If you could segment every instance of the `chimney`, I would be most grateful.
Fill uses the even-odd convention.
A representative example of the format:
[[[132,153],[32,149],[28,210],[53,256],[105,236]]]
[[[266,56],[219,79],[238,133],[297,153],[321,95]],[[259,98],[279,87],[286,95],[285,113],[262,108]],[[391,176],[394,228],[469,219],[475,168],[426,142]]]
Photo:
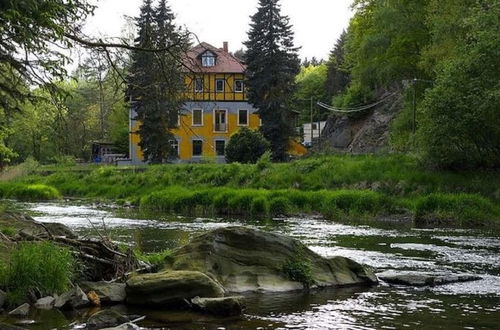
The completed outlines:
[[[227,54],[228,50],[228,43],[229,42],[225,41],[223,43],[223,49]]]

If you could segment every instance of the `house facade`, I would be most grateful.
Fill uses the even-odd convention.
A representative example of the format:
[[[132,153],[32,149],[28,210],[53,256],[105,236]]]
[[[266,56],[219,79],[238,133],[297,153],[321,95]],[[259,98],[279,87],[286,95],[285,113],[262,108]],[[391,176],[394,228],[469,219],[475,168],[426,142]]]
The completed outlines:
[[[186,101],[179,117],[177,127],[171,130],[173,138],[170,142],[174,151],[171,160],[182,162],[196,162],[206,158],[214,159],[219,162],[224,162],[224,150],[231,136],[242,127],[257,129],[260,125],[260,120],[255,109],[248,103],[244,83],[245,66],[241,61],[229,53],[227,42],[221,49],[203,42],[189,51],[184,61],[186,68],[184,79],[186,87],[185,97]],[[132,163],[137,164],[144,162],[143,154],[139,146],[140,138],[138,131],[140,123],[134,119],[136,115],[132,108],[129,115],[130,123],[130,156]]]

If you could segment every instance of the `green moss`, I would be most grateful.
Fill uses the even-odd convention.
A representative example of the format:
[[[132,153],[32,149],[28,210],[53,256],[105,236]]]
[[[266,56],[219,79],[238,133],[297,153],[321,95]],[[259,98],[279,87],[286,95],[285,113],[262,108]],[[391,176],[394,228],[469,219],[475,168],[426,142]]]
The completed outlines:
[[[302,283],[307,290],[314,282],[312,274],[312,267],[311,263],[306,260],[299,254],[294,257],[287,260],[282,266],[281,270],[286,277],[290,280]]]

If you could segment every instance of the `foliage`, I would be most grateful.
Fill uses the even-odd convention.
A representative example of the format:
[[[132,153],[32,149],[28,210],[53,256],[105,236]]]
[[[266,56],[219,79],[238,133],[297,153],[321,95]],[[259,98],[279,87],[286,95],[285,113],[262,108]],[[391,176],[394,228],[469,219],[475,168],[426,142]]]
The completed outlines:
[[[69,288],[74,274],[75,261],[71,253],[67,248],[59,247],[49,242],[32,242],[28,243],[21,243],[11,254],[9,263],[5,267],[0,270],[0,286],[6,289],[8,297],[8,302],[12,305],[18,304],[25,301],[29,293],[39,292],[44,296],[63,292]]]
[[[438,64],[435,86],[426,95],[421,105],[422,117],[421,125],[418,133],[421,150],[425,161],[435,167],[456,169],[485,167],[496,168],[500,167],[500,119],[498,115],[498,106],[500,102],[500,67],[497,62],[500,55],[500,23],[498,19],[500,12],[500,7],[496,5],[486,6],[477,3],[469,7],[462,19],[462,30],[466,31],[464,40],[457,41],[457,55]]]
[[[136,20],[139,31],[134,44],[139,48],[152,48],[163,49],[168,46],[175,45],[167,52],[161,52],[155,53],[136,50],[131,53],[132,63],[130,69],[130,76],[128,80],[128,94],[132,100],[131,105],[136,114],[136,118],[140,123],[138,133],[141,137],[140,146],[144,153],[145,159],[152,163],[160,163],[166,160],[171,153],[169,129],[176,127],[178,116],[184,102],[181,96],[185,88],[182,76],[182,67],[178,60],[186,50],[188,45],[187,36],[174,25],[174,15],[164,0],[160,1],[158,7],[153,9],[151,0],[144,0],[140,16]]]
[[[37,0],[18,1],[14,0],[5,0],[0,4],[0,34],[2,38],[0,42],[0,53],[2,57],[2,65],[0,69],[0,109],[8,111],[17,108],[25,102],[37,98],[24,86],[42,84],[49,89],[58,89],[53,80],[66,76],[65,65],[71,60],[66,53],[59,48],[67,49],[72,46],[71,40],[66,36],[77,30],[79,25],[88,15],[92,14],[94,7],[85,0],[66,1],[62,0],[44,0],[43,5]],[[31,60],[25,60],[28,55]]]
[[[329,103],[335,95],[336,96],[344,91],[350,81],[350,77],[348,69],[345,66],[345,49],[348,36],[347,32],[343,31],[330,54],[329,58],[326,64],[327,68],[327,73],[324,87],[327,100]]]
[[[245,57],[247,68],[247,82],[249,102],[257,109],[262,121],[261,130],[266,139],[270,142],[274,160],[279,161],[285,160],[290,137],[294,134],[290,119],[289,104],[295,88],[295,76],[299,71],[300,62],[297,53],[298,49],[294,45],[294,35],[288,17],[282,15],[279,0],[260,0],[257,12],[251,18],[251,25],[248,34],[248,39],[245,43],[247,50]]]
[[[314,282],[312,271],[312,266],[310,262],[305,259],[303,252],[299,250],[296,255],[288,259],[282,266],[281,270],[284,274],[289,280],[299,282],[303,284],[305,289],[309,289],[309,288]]]
[[[22,184],[4,183],[0,183],[0,197],[5,198],[13,198],[25,201],[45,201],[57,199],[62,198],[59,192],[56,188],[42,184]]]
[[[415,203],[415,217],[417,222],[424,222],[430,220],[456,221],[461,222],[460,225],[465,226],[475,223],[481,223],[488,227],[500,214],[500,209],[490,201],[482,197],[471,194],[453,194],[435,193],[424,197],[419,198]]]
[[[269,149],[270,145],[269,143],[260,132],[252,130],[243,126],[239,131],[232,135],[225,149],[225,158],[228,163],[236,162],[243,163],[256,163],[265,152]]]
[[[324,86],[326,82],[328,69],[326,64],[315,66],[311,65],[307,67],[302,67],[296,78],[297,89],[294,95],[296,99],[296,103],[300,105],[300,107],[295,109],[301,112],[300,118],[301,122],[310,122],[311,118],[310,107],[311,97],[314,103],[319,101],[324,102],[329,102]],[[317,107],[314,107],[313,116],[313,120],[317,121],[321,120],[325,120],[328,114],[324,109],[320,108],[318,112]]]

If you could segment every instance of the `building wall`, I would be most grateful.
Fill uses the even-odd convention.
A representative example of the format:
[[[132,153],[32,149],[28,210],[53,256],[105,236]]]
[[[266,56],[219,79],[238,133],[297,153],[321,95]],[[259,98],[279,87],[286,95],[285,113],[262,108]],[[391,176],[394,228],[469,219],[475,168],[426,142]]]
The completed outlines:
[[[253,129],[258,129],[260,125],[260,119],[255,110],[248,102],[228,101],[224,102],[216,101],[191,101],[186,102],[179,119],[179,127],[170,131],[178,142],[179,150],[178,159],[181,161],[198,161],[205,157],[213,158],[211,157],[219,158],[218,161],[223,161],[223,157],[216,157],[215,146],[215,140],[221,140],[225,141],[226,145],[232,135],[238,131],[242,126],[238,125],[238,114],[239,110],[248,110],[248,125],[244,126]],[[140,123],[131,119],[131,158],[134,164],[143,162],[143,154],[139,146],[140,138],[137,133]],[[226,110],[227,126],[225,131],[216,131],[214,123],[214,110]],[[202,125],[193,125],[192,109],[201,109],[203,112],[203,121]],[[193,156],[193,140],[202,140],[202,156]],[[131,111],[131,118],[134,118],[135,114]]]
[[[243,101],[247,100],[245,91],[237,92],[235,89],[235,80],[244,80],[244,75],[241,73],[208,73],[206,74],[189,74],[185,76],[185,82],[186,88],[185,99],[195,101]],[[225,81],[224,86],[224,92],[216,92],[216,79],[222,79]],[[203,91],[199,92],[195,91],[195,79],[203,79]]]

